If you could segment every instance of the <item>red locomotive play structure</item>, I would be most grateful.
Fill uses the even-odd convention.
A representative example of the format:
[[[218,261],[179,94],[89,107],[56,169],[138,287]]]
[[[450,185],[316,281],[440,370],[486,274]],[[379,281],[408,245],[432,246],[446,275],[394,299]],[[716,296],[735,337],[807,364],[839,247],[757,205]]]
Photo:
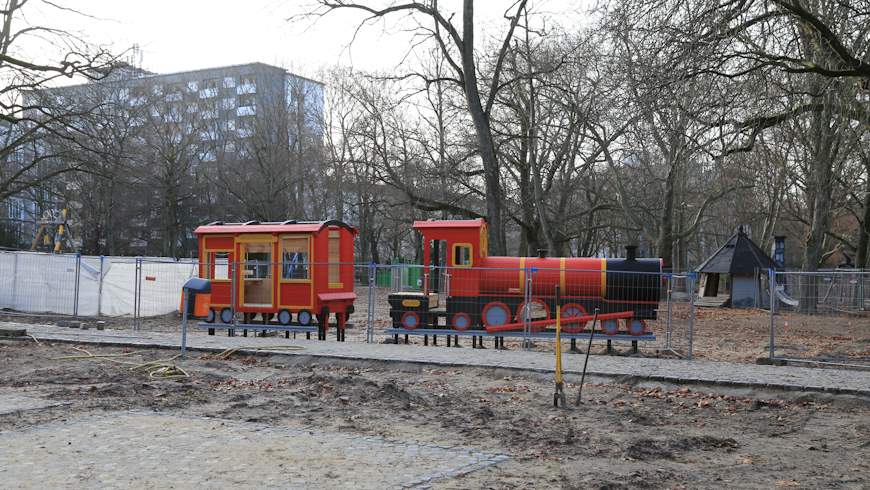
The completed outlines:
[[[627,247],[628,255],[625,259],[533,257],[492,257],[488,255],[487,226],[483,219],[452,221],[418,221],[412,226],[423,234],[424,274],[423,292],[395,292],[389,296],[394,329],[410,330],[436,328],[443,325],[437,320],[446,317],[443,327],[456,331],[477,330],[491,334],[520,330],[527,324],[534,330],[542,330],[553,325],[557,308],[561,312],[565,333],[581,333],[597,308],[603,331],[608,335],[623,333],[635,337],[651,335],[645,320],[655,319],[661,292],[662,261],[658,259],[639,259],[634,256],[634,247]],[[530,323],[525,323],[524,312],[535,310]],[[557,305],[554,294],[556,284],[562,292]],[[450,275],[442,278],[438,271],[448,270]]]
[[[324,338],[330,314],[335,314],[338,337],[342,339],[347,318],[352,312],[355,298],[353,272],[355,228],[340,221],[300,222],[291,220],[282,222],[211,223],[197,228],[194,232],[199,241],[200,277],[211,281],[212,287],[207,322],[232,323],[236,312],[242,313],[245,328],[257,328],[252,323],[258,315],[263,326],[276,319],[279,325],[305,327],[317,324],[320,338]]]

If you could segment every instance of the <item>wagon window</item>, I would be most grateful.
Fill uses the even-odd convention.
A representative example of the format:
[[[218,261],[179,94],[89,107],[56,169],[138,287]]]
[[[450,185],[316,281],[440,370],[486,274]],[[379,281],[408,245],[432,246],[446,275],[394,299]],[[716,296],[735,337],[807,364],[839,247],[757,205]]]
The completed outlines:
[[[309,277],[309,246],[307,237],[282,238],[282,279],[289,280],[307,280]]]
[[[472,266],[472,246],[465,244],[455,244],[453,251],[453,266]]]
[[[340,282],[340,251],[341,237],[339,231],[329,231],[328,252],[328,274],[329,286],[332,288],[339,288],[343,286]]]
[[[247,248],[245,268],[245,279],[264,279],[270,277],[271,254],[270,251],[271,245],[261,244],[250,244]]]
[[[214,271],[214,280],[229,280],[229,254],[226,252],[217,252],[212,254],[211,255],[211,262],[213,263]]]

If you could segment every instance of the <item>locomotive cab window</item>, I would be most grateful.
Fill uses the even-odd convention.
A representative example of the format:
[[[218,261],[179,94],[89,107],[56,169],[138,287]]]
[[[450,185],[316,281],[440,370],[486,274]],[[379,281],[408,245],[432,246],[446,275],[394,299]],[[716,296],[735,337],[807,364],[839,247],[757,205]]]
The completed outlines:
[[[453,248],[453,266],[462,267],[468,267],[472,266],[472,246],[469,244],[455,244]]]
[[[309,280],[309,241],[307,237],[283,238],[281,242],[282,266],[282,280]]]

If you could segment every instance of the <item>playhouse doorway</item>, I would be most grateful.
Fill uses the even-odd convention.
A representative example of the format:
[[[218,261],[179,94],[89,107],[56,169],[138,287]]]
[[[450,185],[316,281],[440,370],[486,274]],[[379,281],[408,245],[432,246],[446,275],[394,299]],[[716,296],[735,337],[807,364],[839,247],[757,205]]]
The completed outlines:
[[[244,261],[243,277],[241,291],[241,302],[244,306],[269,308],[273,307],[273,261],[272,252],[273,244],[271,239],[267,242],[261,242],[241,243],[241,250]]]

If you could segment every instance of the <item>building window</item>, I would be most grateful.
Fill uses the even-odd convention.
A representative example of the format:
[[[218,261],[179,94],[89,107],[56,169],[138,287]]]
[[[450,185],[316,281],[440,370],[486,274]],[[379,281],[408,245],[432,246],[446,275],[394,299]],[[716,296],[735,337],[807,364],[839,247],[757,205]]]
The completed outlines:
[[[243,76],[237,89],[237,94],[248,94],[256,92],[256,82],[253,76]]]
[[[281,239],[282,259],[282,279],[287,280],[305,280],[309,279],[309,242],[308,237],[291,237]]]
[[[233,77],[224,77],[223,82],[223,87],[226,88],[234,88],[236,85],[235,78]]]
[[[255,98],[253,94],[243,94],[238,97],[238,103],[239,107],[254,107],[256,104]]]

